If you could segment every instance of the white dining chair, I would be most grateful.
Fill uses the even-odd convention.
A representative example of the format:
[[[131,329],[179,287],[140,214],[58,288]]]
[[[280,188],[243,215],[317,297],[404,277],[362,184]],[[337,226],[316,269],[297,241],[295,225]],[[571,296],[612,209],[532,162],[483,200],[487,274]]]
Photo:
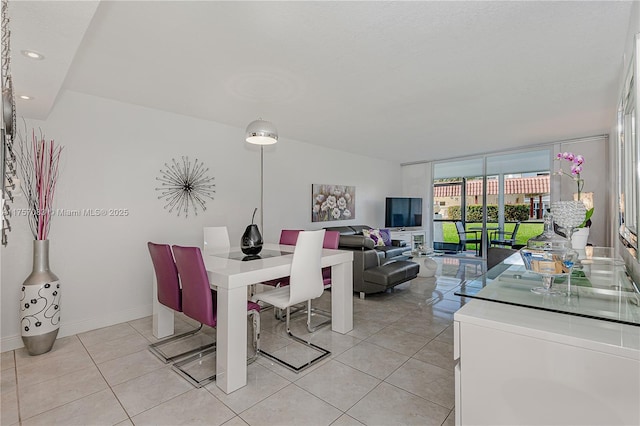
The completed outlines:
[[[251,298],[255,302],[261,301],[277,308],[286,310],[286,332],[289,337],[298,342],[321,353],[315,358],[298,367],[294,366],[283,360],[260,349],[262,355],[282,365],[297,373],[328,356],[331,352],[297,336],[292,335],[290,328],[290,307],[319,297],[323,294],[324,288],[321,266],[321,259],[325,230],[303,231],[299,233],[292,260],[289,285],[258,293]]]
[[[210,251],[230,249],[230,241],[227,228],[226,226],[219,226],[217,227],[203,227],[203,235],[204,239],[203,250],[205,253]]]

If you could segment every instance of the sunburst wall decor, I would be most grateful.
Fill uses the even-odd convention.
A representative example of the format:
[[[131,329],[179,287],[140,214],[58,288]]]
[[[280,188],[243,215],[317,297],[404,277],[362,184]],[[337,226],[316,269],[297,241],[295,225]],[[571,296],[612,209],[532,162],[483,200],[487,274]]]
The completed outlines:
[[[191,211],[197,216],[199,208],[206,211],[206,199],[213,199],[213,194],[215,194],[215,183],[213,183],[214,177],[208,177],[209,168],[197,159],[192,163],[188,157],[183,156],[181,163],[172,158],[171,164],[165,163],[164,168],[160,170],[160,176],[155,179],[161,183],[161,187],[155,189],[162,192],[158,199],[163,199],[166,203],[163,207],[173,214],[174,209],[179,217],[183,212],[187,218]]]

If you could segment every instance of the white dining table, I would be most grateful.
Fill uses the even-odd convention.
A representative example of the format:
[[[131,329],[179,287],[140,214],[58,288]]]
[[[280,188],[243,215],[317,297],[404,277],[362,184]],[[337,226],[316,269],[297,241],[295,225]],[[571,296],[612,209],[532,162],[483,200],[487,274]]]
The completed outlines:
[[[263,248],[264,258],[247,261],[242,261],[240,248],[236,247],[227,250],[203,253],[203,257],[211,285],[217,292],[217,314],[216,385],[227,394],[247,385],[247,306],[248,286],[264,281],[289,276],[295,246],[272,244],[265,244]],[[332,276],[331,295],[332,331],[344,334],[353,329],[353,289],[352,270],[353,252],[344,250],[322,249],[321,267],[331,267]],[[153,335],[159,339],[174,334],[174,311],[157,302],[157,288],[154,275],[153,292]],[[275,255],[279,251],[283,254]]]

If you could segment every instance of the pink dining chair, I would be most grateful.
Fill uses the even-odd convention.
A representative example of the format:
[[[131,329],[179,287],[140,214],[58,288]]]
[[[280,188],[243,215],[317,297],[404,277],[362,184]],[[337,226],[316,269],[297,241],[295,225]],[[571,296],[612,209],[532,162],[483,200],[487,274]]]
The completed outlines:
[[[197,321],[210,327],[216,327],[217,323],[216,298],[216,292],[211,288],[200,248],[196,247],[185,247],[174,245],[172,247],[177,269],[182,283],[182,309],[184,314]],[[215,373],[202,379],[196,377],[188,371],[188,366],[194,363],[201,366],[203,357],[215,351],[215,347],[206,350],[173,364],[173,369],[195,386],[201,387],[215,380]],[[257,357],[259,350],[260,320],[260,306],[256,303],[247,301],[247,313],[253,318],[253,341],[256,352],[256,356],[249,361],[253,361]]]
[[[295,246],[297,241],[300,230],[282,229],[280,236],[279,244],[284,245],[291,245]],[[276,279],[268,280],[261,283],[263,284],[275,287],[281,287],[289,285],[289,276],[285,277],[281,277]],[[279,315],[276,316],[280,319]]]
[[[298,230],[282,229],[281,232],[279,244],[286,245],[296,245],[299,234],[303,230]]]
[[[169,244],[160,244],[149,242],[147,244],[153,265],[156,277],[157,289],[157,298],[159,303],[177,312],[182,312],[182,291],[180,287],[178,272]],[[213,346],[213,344],[201,346],[175,354],[169,355],[165,352],[167,347],[173,347],[175,342],[195,335],[202,330],[202,323],[197,329],[182,333],[149,345],[149,350],[164,362],[168,363],[177,359],[196,353]]]

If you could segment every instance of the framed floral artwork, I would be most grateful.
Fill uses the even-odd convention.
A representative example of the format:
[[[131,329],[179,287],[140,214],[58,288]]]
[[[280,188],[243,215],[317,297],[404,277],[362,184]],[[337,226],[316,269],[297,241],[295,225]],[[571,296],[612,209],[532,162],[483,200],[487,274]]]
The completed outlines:
[[[344,220],[355,219],[355,186],[320,184],[312,184],[312,222]]]

